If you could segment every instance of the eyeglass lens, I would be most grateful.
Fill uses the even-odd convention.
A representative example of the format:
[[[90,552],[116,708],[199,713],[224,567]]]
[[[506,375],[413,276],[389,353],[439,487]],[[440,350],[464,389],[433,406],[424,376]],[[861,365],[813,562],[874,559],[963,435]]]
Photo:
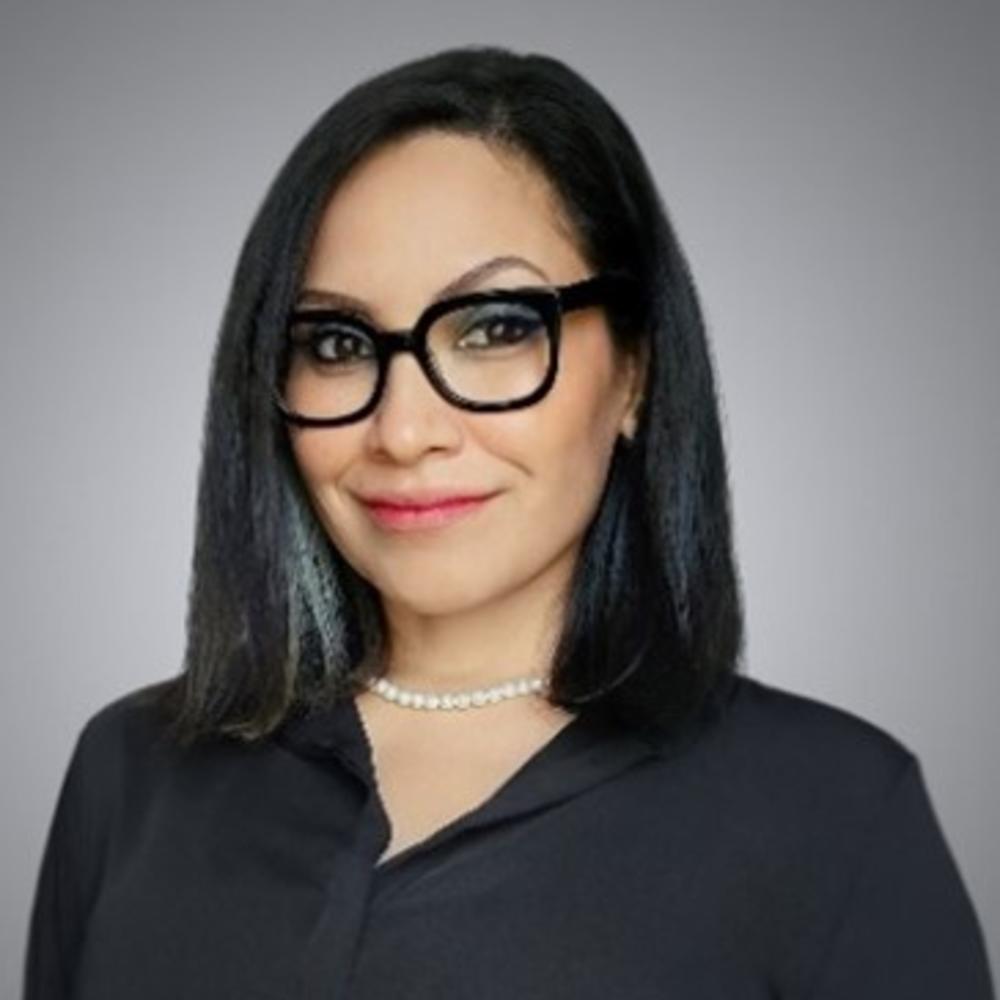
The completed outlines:
[[[530,302],[510,299],[462,305],[437,317],[428,329],[426,347],[436,378],[462,399],[478,403],[511,402],[533,394],[542,384],[549,369],[552,343],[546,315]],[[346,315],[309,316],[302,312],[289,329],[290,343],[287,373],[280,388],[283,401],[294,413],[314,419],[346,416],[363,408],[370,400],[378,382],[378,357],[375,344],[365,327]]]

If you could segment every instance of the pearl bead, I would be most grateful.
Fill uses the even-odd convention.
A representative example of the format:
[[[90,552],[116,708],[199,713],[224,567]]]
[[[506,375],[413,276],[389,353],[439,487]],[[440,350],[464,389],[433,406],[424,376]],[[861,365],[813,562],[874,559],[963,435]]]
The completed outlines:
[[[462,710],[472,707],[481,707],[519,696],[541,692],[547,688],[549,682],[547,677],[534,676],[505,681],[488,687],[459,692],[427,692],[404,689],[385,678],[366,679],[365,684],[374,693],[400,706],[424,710]]]

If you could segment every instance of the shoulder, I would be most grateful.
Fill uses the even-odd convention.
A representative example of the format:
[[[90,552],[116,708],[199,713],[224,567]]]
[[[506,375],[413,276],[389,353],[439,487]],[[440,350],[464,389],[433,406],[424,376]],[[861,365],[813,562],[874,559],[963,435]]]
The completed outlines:
[[[174,683],[174,679],[166,679],[131,689],[104,703],[88,716],[78,732],[70,766],[73,770],[95,775],[105,781],[116,772],[121,773],[127,768],[133,769],[147,761],[158,748],[167,748],[169,743],[165,718],[159,706],[158,698]]]
[[[795,995],[867,995],[874,968],[884,972],[885,996],[949,995],[948,977],[984,983],[981,932],[925,782],[920,759],[897,734],[857,712],[743,676],[731,690],[723,720],[706,746],[699,775],[711,792],[713,814],[725,817],[720,856],[734,860],[755,913],[768,913],[768,945],[778,957],[775,976]],[[839,985],[821,994],[815,986],[825,981]]]
[[[734,734],[746,749],[764,755],[775,754],[785,757],[797,753],[807,756],[815,767],[835,767],[842,770],[884,769],[897,770],[914,754],[900,737],[875,720],[843,707],[744,675],[736,677],[728,705]]]
[[[780,822],[817,824],[828,830],[866,823],[876,813],[902,779],[920,766],[916,755],[898,736],[879,723],[853,711],[740,674],[730,690],[721,725],[715,731],[708,754],[708,764],[729,794],[747,809],[756,810]]]
[[[163,728],[163,720],[157,707],[157,698],[175,682],[172,678],[154,682],[123,692],[94,710],[86,719],[80,731],[80,740],[90,745],[98,746],[114,740],[140,738],[144,735],[151,735]]]
[[[130,789],[146,783],[158,741],[165,738],[165,731],[152,697],[171,682],[162,681],[125,692],[92,712],[77,732],[62,778],[56,809],[55,828],[78,845],[73,848],[78,858],[97,856],[121,812]]]

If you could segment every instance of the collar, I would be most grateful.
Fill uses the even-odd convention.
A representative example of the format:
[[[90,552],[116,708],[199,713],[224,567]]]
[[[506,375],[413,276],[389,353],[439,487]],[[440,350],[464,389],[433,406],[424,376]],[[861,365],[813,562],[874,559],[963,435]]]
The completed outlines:
[[[739,688],[739,674],[725,674],[706,699],[702,707],[667,734],[631,731],[594,713],[581,712],[534,755],[504,787],[503,800],[514,803],[542,792],[557,798],[575,791],[577,786],[595,781],[645,757],[673,757],[688,747],[729,708]],[[353,697],[347,696],[329,706],[308,708],[294,713],[274,732],[272,739],[293,753],[309,759],[337,761],[370,788],[376,787],[372,750]]]

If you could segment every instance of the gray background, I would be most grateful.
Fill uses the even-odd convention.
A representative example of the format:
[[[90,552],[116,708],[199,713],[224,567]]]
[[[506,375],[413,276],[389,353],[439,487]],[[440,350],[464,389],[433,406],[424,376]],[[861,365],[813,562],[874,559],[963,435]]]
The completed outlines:
[[[943,825],[985,927],[995,970],[1000,958],[1000,811],[996,792],[1000,545],[994,514],[1000,477],[998,231],[997,7],[982,0],[744,0],[628,3],[362,4],[306,2],[6,2],[0,27],[0,307],[2,311],[2,606],[3,789],[0,995],[15,995],[29,901],[54,798],[76,734],[90,713],[128,689],[175,672],[181,656],[201,424],[210,353],[240,241],[276,167],[315,116],[355,81],[391,64],[453,43],[494,42],[560,55],[602,89],[631,125],[650,162],[701,287],[720,378],[734,493],[737,547],[747,594],[749,673],[843,707],[888,729],[919,755]]]

